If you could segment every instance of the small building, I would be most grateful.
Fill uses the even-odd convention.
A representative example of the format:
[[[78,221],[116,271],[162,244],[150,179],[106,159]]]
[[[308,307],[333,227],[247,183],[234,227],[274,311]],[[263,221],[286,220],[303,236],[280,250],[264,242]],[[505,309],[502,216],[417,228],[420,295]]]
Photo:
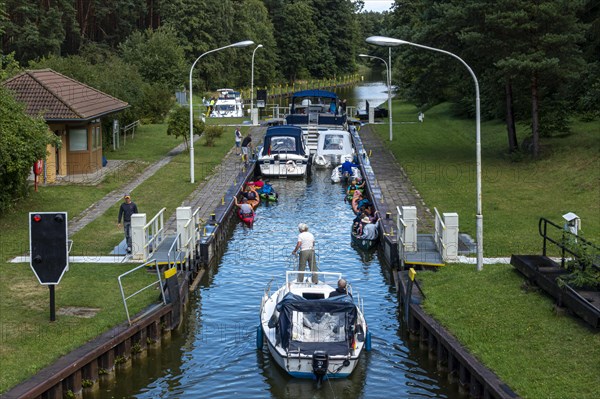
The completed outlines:
[[[129,106],[129,104],[50,69],[28,70],[5,81],[2,85],[13,92],[16,99],[26,105],[26,112],[31,116],[43,116],[51,131],[59,137],[62,143],[61,148],[48,147],[44,168],[44,181],[51,184],[59,177],[95,173],[101,169],[103,159],[101,118],[121,111]]]

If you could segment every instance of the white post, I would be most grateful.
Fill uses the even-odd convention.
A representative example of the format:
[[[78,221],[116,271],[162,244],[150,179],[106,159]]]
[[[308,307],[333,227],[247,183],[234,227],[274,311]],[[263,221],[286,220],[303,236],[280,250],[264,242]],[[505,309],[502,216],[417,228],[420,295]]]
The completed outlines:
[[[371,106],[369,106],[368,115],[368,121],[370,124],[374,123],[374,108]]]
[[[186,224],[189,222],[192,217],[192,207],[178,207],[176,210],[177,232],[180,236],[181,244],[186,244],[190,237],[188,233],[185,228]],[[178,250],[182,250],[179,247]]]
[[[133,214],[131,218],[132,251],[132,259],[139,261],[145,262],[148,257],[148,249],[146,245],[146,235],[144,229],[145,224],[146,225],[146,213],[139,213],[137,214]]]
[[[402,206],[401,209],[403,219],[406,225],[405,244],[406,251],[413,252],[417,251],[417,225],[418,221],[417,214],[417,208],[414,206]]]
[[[443,213],[443,218],[446,228],[443,234],[443,240],[445,247],[445,252],[444,261],[452,261],[457,260],[458,256],[458,246],[459,224],[459,219],[457,213]]]

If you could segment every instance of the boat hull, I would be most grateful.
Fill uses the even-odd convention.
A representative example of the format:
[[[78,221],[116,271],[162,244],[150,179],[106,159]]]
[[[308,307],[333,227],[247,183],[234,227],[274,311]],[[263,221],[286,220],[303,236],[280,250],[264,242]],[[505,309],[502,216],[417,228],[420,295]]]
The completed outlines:
[[[261,343],[257,347],[262,348],[262,340],[267,343],[269,352],[276,363],[292,377],[318,380],[332,378],[345,378],[351,375],[358,363],[363,348],[370,350],[367,337],[370,337],[362,311],[362,301],[355,299],[350,295],[334,298],[332,303],[329,298],[335,290],[332,285],[338,284],[324,281],[324,275],[335,275],[336,283],[341,277],[341,273],[315,272],[319,279],[318,283],[311,283],[310,273],[304,273],[308,276],[304,282],[297,282],[298,272],[286,272],[286,283],[272,294],[266,291],[262,299],[260,314],[260,331]],[[300,304],[294,306],[292,319],[288,319],[290,309],[285,310],[291,300],[300,297],[311,298],[316,297],[324,299],[315,299],[315,305],[311,305],[307,308]],[[325,372],[318,372],[314,365],[322,360]],[[293,334],[283,339],[283,328]],[[281,340],[290,343],[284,347]],[[356,315],[348,319],[349,314],[345,312]],[[312,315],[320,315],[316,320]],[[339,306],[345,306],[343,312]],[[347,316],[339,316],[340,312]],[[353,320],[349,325],[347,320]],[[356,300],[360,305],[355,305]],[[282,307],[277,306],[280,302]]]
[[[361,239],[357,237],[353,234],[351,234],[353,244],[362,250],[370,250],[377,247],[378,243],[378,239],[373,240]]]

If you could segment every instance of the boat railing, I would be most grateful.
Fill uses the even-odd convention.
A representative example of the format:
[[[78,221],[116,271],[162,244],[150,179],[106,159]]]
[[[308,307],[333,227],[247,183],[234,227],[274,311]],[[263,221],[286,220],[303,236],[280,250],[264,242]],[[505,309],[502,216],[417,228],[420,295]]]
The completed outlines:
[[[434,240],[437,250],[441,254],[443,259],[445,259],[446,248],[444,236],[446,230],[446,226],[437,209],[434,206],[435,219],[435,223]]]
[[[318,271],[314,272],[310,271],[300,271],[294,270],[296,271],[286,271],[286,284],[297,281],[297,274],[306,274],[310,275],[314,274],[318,276],[320,281],[327,283],[337,283],[338,280],[342,278],[342,273],[336,272],[324,272]],[[328,276],[329,277],[335,278],[335,281],[331,280],[328,280]],[[323,277],[323,279],[320,278]]]

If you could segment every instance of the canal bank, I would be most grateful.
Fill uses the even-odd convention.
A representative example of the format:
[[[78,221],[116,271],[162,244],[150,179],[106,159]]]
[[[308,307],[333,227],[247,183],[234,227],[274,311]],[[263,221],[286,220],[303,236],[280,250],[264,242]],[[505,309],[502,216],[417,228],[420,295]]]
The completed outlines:
[[[225,296],[234,297],[239,294],[239,282],[244,281],[248,278],[256,278],[254,273],[260,271],[259,276],[268,275],[267,270],[271,273],[290,267],[286,254],[293,245],[295,230],[294,226],[299,222],[308,219],[315,220],[315,230],[319,232],[319,241],[324,241],[323,252],[336,254],[340,237],[349,237],[349,224],[345,223],[351,215],[347,205],[338,208],[339,203],[323,202],[322,197],[328,198],[332,197],[331,184],[309,185],[307,190],[303,184],[296,181],[278,181],[281,191],[288,193],[293,200],[264,208],[264,214],[259,216],[259,223],[262,219],[264,224],[258,223],[254,232],[234,225],[233,240],[229,242],[230,234],[224,227],[220,233],[212,234],[216,246],[205,253],[215,255],[225,252],[225,256],[219,265],[207,268],[201,280],[197,282],[201,287],[200,299],[195,299],[202,303],[218,286],[213,289],[214,280],[220,278],[227,266],[231,264],[238,265],[241,275],[237,277],[233,276],[226,277],[231,285]],[[140,357],[142,335],[153,337],[157,335],[147,331],[148,326],[160,326],[161,330],[165,332],[163,341],[168,344],[171,339],[171,330],[176,327],[172,315],[158,314],[150,315],[144,319],[149,322],[145,328],[138,325],[138,331],[133,330],[123,333],[123,331],[110,333],[105,338],[109,340],[103,345],[96,341],[92,347],[107,347],[109,355],[103,354],[98,356],[97,364],[102,364],[96,369],[104,371],[98,373],[98,379],[104,381],[108,380],[107,373],[115,373],[110,368],[110,362],[106,362],[101,357],[119,359],[116,363],[117,375],[127,367],[127,363],[133,358],[135,363]],[[372,263],[379,256],[372,253],[368,254],[360,253],[346,248],[339,251],[343,252],[340,259],[334,258],[330,259],[329,267],[354,264],[362,266],[356,271],[348,271],[357,287],[361,285],[361,281],[372,290],[368,295],[380,295],[393,283],[385,278],[387,267]],[[250,171],[240,167],[239,161],[235,160],[234,168],[229,171],[227,181],[223,175],[216,180],[210,180],[206,191],[200,190],[196,199],[200,202],[214,201],[218,204],[212,208],[215,214],[213,226],[232,226],[232,221],[228,216],[229,202],[224,199],[236,185],[242,183],[240,173],[248,175]],[[221,334],[225,336],[234,335],[233,342],[238,344],[243,356],[247,357],[252,353],[249,349],[246,340],[253,341],[246,327],[253,327],[249,330],[254,331],[254,326],[246,326],[236,321],[235,310],[220,309],[219,313],[223,327],[221,333],[212,330],[210,334],[203,330],[204,337],[193,336],[193,341],[206,348],[206,335],[210,335],[209,344],[214,343],[214,334]],[[369,377],[375,377],[380,374],[372,367],[365,368],[367,364],[374,366],[378,364],[384,370],[390,370],[393,366],[393,360],[384,356],[383,358],[366,359],[357,376],[351,379],[350,383],[356,387],[363,386],[359,391],[374,389],[379,393],[383,394],[382,387],[370,388],[365,388],[364,385]],[[39,373],[44,378],[53,375],[62,379],[56,388],[48,392],[47,397],[59,397],[66,392],[79,392],[76,387],[79,379],[84,386],[83,381],[91,381],[93,374],[81,370],[83,377],[78,378],[76,374],[66,377],[54,369],[45,373]],[[380,333],[375,340],[381,347],[382,351],[386,348],[394,353],[399,349],[393,349],[395,345],[399,345],[409,352],[412,351],[402,339],[398,341],[396,328],[382,327]],[[269,357],[262,354],[258,363],[263,365],[264,372],[269,371],[269,375],[263,375],[267,380],[271,390],[280,383],[290,387],[290,382],[278,372],[271,369],[276,366],[269,363]],[[393,315],[399,306],[391,297],[385,301],[388,312],[377,315],[373,313],[374,317],[386,320],[385,324],[394,319]],[[425,376],[406,375],[411,363],[417,360],[409,357],[401,363],[403,376],[414,383],[423,378],[430,380],[435,373]],[[298,214],[294,213],[308,205],[312,208],[321,209],[329,209],[332,213],[329,218],[323,219],[323,215],[304,212]],[[444,386],[444,381],[435,378],[432,383],[433,387],[427,387],[425,391],[436,396],[445,394],[438,391],[440,386]],[[282,211],[287,217],[283,223],[276,221],[275,214],[268,214],[275,211]],[[70,364],[86,365],[93,364],[93,360],[85,364],[87,358],[74,359]],[[370,286],[370,273],[382,274],[374,286]],[[312,390],[311,386],[306,384],[292,384],[302,392]],[[251,316],[255,304],[246,303],[242,306]],[[199,321],[190,320],[190,315],[198,315],[198,311],[188,311],[184,317],[194,324]],[[278,239],[266,238],[282,231],[288,231]],[[209,322],[213,329],[218,329],[219,321],[213,320]],[[343,187],[339,187],[339,201],[343,196]],[[265,250],[269,255],[265,260],[261,258]],[[256,283],[263,285],[267,282],[260,278]],[[333,388],[343,390],[345,385],[341,384]],[[286,241],[290,241],[289,245],[274,245]],[[183,298],[187,297],[184,288],[180,293]],[[328,178],[327,174],[318,176],[322,180]],[[386,178],[378,176],[378,181],[385,182]],[[233,248],[232,252],[226,254],[227,247]],[[245,264],[252,267],[251,271],[244,268]],[[192,391],[185,391],[189,394],[196,388],[186,387]],[[222,190],[218,193],[214,192],[218,186]],[[121,342],[114,341],[115,337],[120,337]],[[225,348],[229,341],[221,342]],[[371,158],[376,158],[380,154],[373,154]],[[326,224],[320,226],[317,219]],[[241,354],[234,350],[231,355]],[[210,213],[206,220],[213,219]],[[80,351],[79,355],[74,352],[74,356],[82,356]],[[217,302],[209,306],[219,306]],[[447,387],[447,392],[451,392],[451,387]],[[419,366],[427,368],[426,363]],[[93,365],[87,369],[95,370]],[[166,306],[163,311],[169,313]],[[373,325],[377,325],[377,321],[372,321]],[[373,266],[380,266],[380,271]],[[365,126],[363,133],[369,128]],[[207,263],[212,256],[206,258]],[[249,374],[247,378],[255,378]],[[207,356],[217,356],[206,353]],[[220,391],[215,391],[217,397]],[[241,242],[237,240],[251,240]],[[151,331],[157,327],[150,327]],[[372,306],[370,311],[375,312]],[[238,172],[232,174],[231,170]],[[182,283],[181,288],[186,287]],[[145,333],[140,331],[147,329]],[[65,364],[65,368],[71,367]],[[268,269],[263,266],[269,265]],[[386,206],[391,209],[391,205]]]

